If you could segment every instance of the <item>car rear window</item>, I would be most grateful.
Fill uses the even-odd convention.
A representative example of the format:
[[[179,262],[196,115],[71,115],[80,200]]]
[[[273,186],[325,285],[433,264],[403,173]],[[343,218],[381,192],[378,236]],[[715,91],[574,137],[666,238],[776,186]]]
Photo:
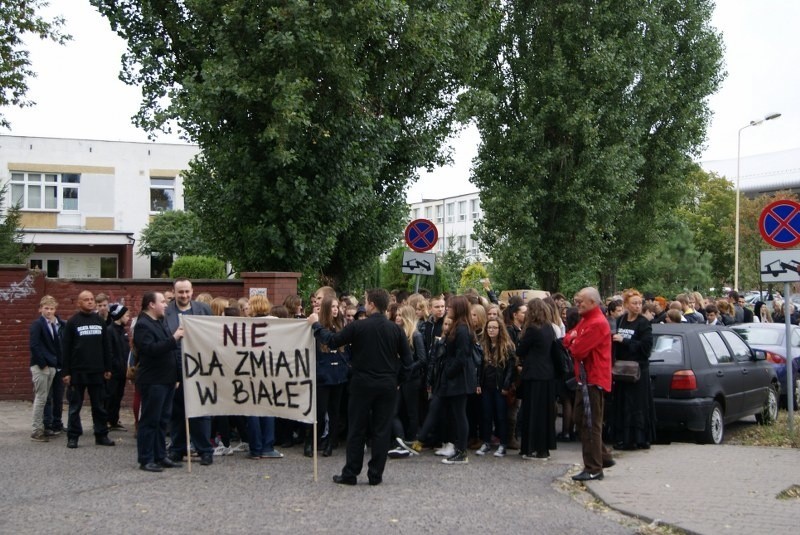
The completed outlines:
[[[650,357],[650,362],[654,362],[670,364],[683,364],[683,358],[682,340],[681,336],[663,334],[654,336],[653,348]]]
[[[783,332],[775,329],[751,328],[735,328],[733,329],[743,337],[748,343],[758,345],[781,345],[783,338]]]

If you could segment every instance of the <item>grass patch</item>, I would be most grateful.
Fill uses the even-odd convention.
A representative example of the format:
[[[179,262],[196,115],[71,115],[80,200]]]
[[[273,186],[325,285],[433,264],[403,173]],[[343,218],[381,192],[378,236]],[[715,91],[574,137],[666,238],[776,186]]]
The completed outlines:
[[[800,485],[794,485],[782,491],[777,495],[777,499],[781,499],[785,500],[790,499],[800,499]]]
[[[726,429],[725,443],[733,445],[762,446],[788,448],[800,448],[800,411],[794,411],[793,434],[788,433],[788,411],[779,411],[777,422],[771,425],[760,425],[756,424],[731,426]]]

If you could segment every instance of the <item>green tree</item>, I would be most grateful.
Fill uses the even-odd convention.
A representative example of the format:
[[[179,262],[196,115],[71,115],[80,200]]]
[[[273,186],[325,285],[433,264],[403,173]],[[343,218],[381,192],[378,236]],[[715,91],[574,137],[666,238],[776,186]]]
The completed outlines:
[[[389,290],[399,289],[408,290],[411,286],[412,275],[402,273],[402,265],[403,253],[408,249],[403,245],[397,245],[387,256],[386,260],[382,263],[381,270],[381,280],[383,287]]]
[[[732,183],[725,178],[704,171],[697,166],[688,176],[692,192],[689,202],[679,208],[677,213],[687,224],[693,235],[694,242],[699,252],[710,255],[711,274],[713,286],[719,288],[731,283],[733,276],[733,264],[735,193]]]
[[[142,256],[213,256],[213,250],[201,237],[199,219],[193,212],[175,210],[177,211],[166,211],[154,216],[142,232],[139,243],[138,254]]]
[[[488,49],[485,67],[471,96],[482,141],[471,180],[479,187],[484,218],[477,230],[483,248],[506,271],[518,270],[522,282],[533,282],[545,290],[558,290],[564,274],[582,272],[588,267],[611,283],[621,257],[627,253],[646,254],[658,238],[664,213],[679,205],[688,193],[683,185],[690,158],[702,144],[709,115],[706,99],[720,84],[722,52],[719,35],[709,26],[712,4],[704,0],[674,0],[595,2],[568,0],[558,2],[513,0],[503,3],[503,18]],[[524,274],[532,272],[536,280],[530,281]]]
[[[368,0],[272,0],[91,0],[128,42],[122,77],[127,83],[140,85],[145,99],[134,121],[149,130],[160,129],[173,119],[202,150],[185,179],[186,204],[200,217],[203,234],[238,270],[319,270],[341,284],[348,277],[363,277],[375,257],[392,245],[407,214],[404,191],[419,167],[429,167],[447,160],[441,148],[457,120],[457,105],[485,45],[488,7],[496,0],[387,0],[379,2]]]
[[[657,245],[645,257],[639,257],[635,254],[622,258],[620,264],[619,281],[615,293],[630,286],[642,290],[649,289],[667,296],[673,296],[686,290],[699,291],[705,294],[712,284],[711,263],[711,255],[707,252],[701,252],[696,246],[693,234],[686,222],[673,216],[663,232],[662,236]]]
[[[445,289],[442,291],[452,291],[458,288],[462,272],[468,265],[468,259],[466,248],[456,246],[455,236],[449,236],[447,239],[447,247],[445,252],[441,255],[437,255],[437,259],[441,258],[436,267],[441,270],[445,282]]]
[[[8,192],[8,188],[5,183],[0,189],[0,264],[24,264],[31,251],[31,247],[27,246],[22,243],[22,234],[20,230],[21,215],[19,206],[10,204],[6,205],[5,198]],[[1,209],[6,206],[5,211]]]
[[[32,35],[44,40],[50,40],[62,44],[72,37],[61,32],[64,21],[62,17],[56,17],[50,21],[38,14],[49,4],[43,0],[3,0],[0,4],[0,19],[2,26],[0,33],[0,109],[7,106],[27,107],[33,105],[33,101],[27,99],[28,79],[36,75],[31,66],[28,52],[24,47],[23,36]],[[0,127],[10,128],[10,124],[4,115],[0,112]]]
[[[488,278],[488,270],[479,262],[475,262],[468,265],[462,272],[458,289],[459,293],[463,293],[467,288],[473,288],[482,291],[482,286],[481,279]]]

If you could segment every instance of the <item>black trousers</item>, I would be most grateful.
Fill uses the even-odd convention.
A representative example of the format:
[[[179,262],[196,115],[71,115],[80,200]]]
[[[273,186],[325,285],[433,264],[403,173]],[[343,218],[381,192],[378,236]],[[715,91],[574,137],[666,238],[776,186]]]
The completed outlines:
[[[88,391],[91,404],[91,410],[93,425],[93,431],[96,437],[102,436],[108,434],[107,415],[103,406],[104,394],[104,384],[72,384],[68,390],[68,399],[69,403],[68,424],[67,434],[68,438],[76,438],[82,435],[83,431],[80,414],[84,399],[84,395]]]
[[[175,391],[173,399],[173,405],[171,417],[171,443],[169,449],[169,453],[173,455],[186,454],[187,448],[187,440],[185,426],[185,421],[186,415],[185,410],[183,384]],[[202,416],[204,417],[189,418],[189,431],[191,441],[200,455],[209,455],[213,453],[213,448],[210,441],[211,427],[211,416]]]
[[[383,474],[390,444],[391,425],[396,401],[396,381],[378,381],[355,377],[350,382],[348,409],[349,424],[347,444],[346,463],[341,474],[346,478],[354,478],[360,474],[363,468],[364,452],[368,431],[371,432],[372,446],[371,456],[368,466],[368,476],[370,480],[380,480]]]
[[[124,396],[126,378],[124,374],[120,375],[114,374],[106,383],[106,397],[104,405],[107,413],[108,423],[112,425],[119,423],[121,402]]]

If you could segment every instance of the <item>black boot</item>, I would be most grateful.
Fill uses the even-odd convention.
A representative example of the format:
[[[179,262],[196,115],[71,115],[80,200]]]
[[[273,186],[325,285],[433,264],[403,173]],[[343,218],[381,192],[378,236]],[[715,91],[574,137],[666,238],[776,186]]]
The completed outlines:
[[[307,457],[313,457],[313,442],[311,437],[307,436],[305,439],[304,446],[304,456]]]
[[[330,457],[332,454],[333,445],[333,441],[331,440],[327,440],[322,454],[323,457]]]

